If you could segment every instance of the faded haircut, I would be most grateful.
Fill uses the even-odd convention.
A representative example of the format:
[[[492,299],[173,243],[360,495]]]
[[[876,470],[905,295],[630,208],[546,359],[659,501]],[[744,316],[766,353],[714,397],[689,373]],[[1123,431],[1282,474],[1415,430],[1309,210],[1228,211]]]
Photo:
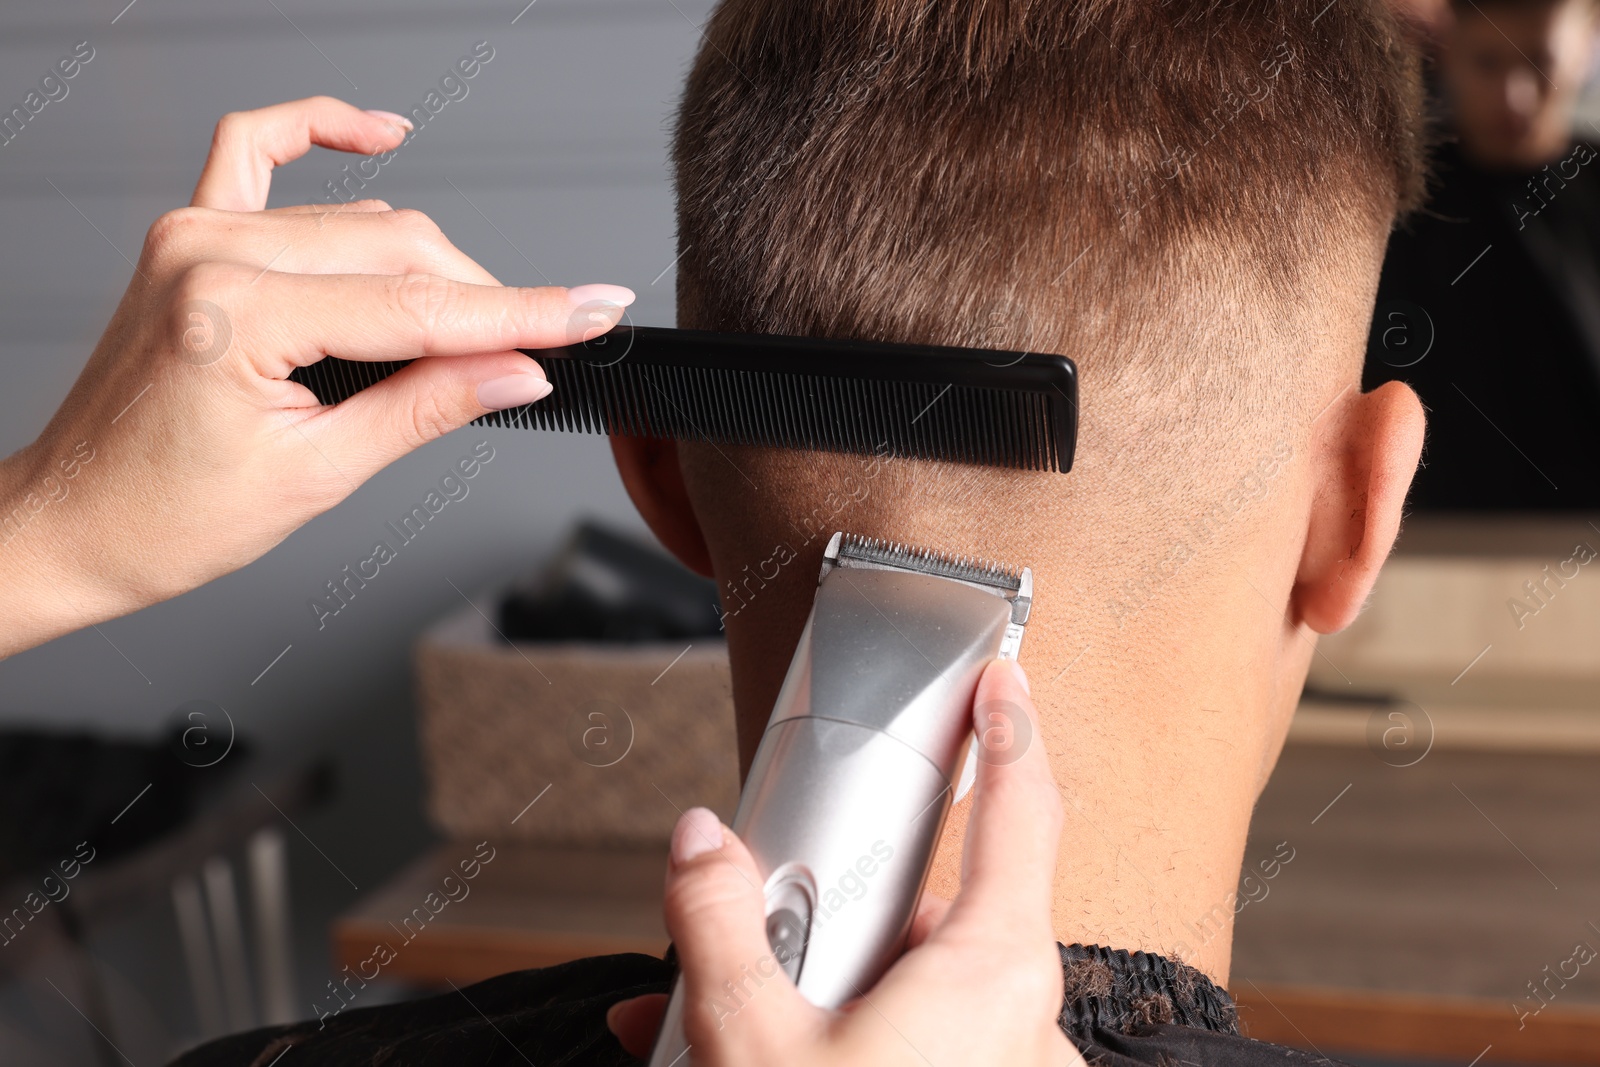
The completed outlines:
[[[677,119],[674,152],[681,252],[680,317],[685,326],[996,346],[994,321],[1053,285],[1075,305],[1113,304],[1125,278],[1185,260],[1184,247],[1215,246],[1249,250],[1268,286],[1292,281],[1318,253],[1320,221],[1354,212],[1385,223],[1418,201],[1423,183],[1419,141],[1420,87],[1415,56],[1383,0],[857,0],[724,0],[710,19]]]
[[[1326,280],[1358,248],[1375,284],[1386,233],[1423,196],[1422,95],[1418,56],[1384,0],[790,0],[722,0],[710,19],[678,113],[673,146],[679,239],[678,325],[691,328],[1060,352],[1078,359],[1085,389],[1083,440],[1137,426],[1137,449],[1108,445],[1129,465],[1210,440],[1217,478],[1237,478],[1217,449],[1260,450],[1245,441],[1305,415],[1330,378],[1329,365],[1305,359]],[[685,444],[684,462],[726,466],[728,455],[799,505],[846,468],[827,458],[751,448],[711,457]],[[960,467],[919,483],[968,500],[1015,482],[1014,473]],[[1195,483],[1190,464],[1159,463],[1142,487],[1166,481],[1186,506],[1205,508],[1212,489]]]

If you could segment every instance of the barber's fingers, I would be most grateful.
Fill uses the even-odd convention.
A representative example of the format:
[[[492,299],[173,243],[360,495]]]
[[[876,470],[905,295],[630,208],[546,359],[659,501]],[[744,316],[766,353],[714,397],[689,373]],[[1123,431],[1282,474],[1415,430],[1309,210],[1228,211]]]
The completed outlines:
[[[537,402],[551,391],[540,367],[514,348],[544,348],[574,343],[614,324],[634,294],[623,287],[601,285],[527,290],[465,283],[434,275],[307,275],[252,271],[227,264],[203,264],[180,277],[175,300],[179,308],[213,307],[199,312],[208,320],[207,344],[227,344],[211,363],[236,352],[234,370],[253,385],[265,404],[293,414],[299,430],[347,481],[360,482],[410,450],[464,425],[487,412]],[[310,390],[285,380],[293,368],[318,362],[325,354],[353,360],[417,360],[409,366],[331,407],[317,408]]]
[[[537,363],[516,351],[445,358],[420,359],[331,408],[325,409],[303,424],[323,455],[348,477],[360,482],[419,446],[462,427],[491,410],[533,403],[546,397],[552,389]]]
[[[634,297],[630,289],[610,285],[522,288],[464,283],[436,275],[305,275],[268,271],[251,280],[234,268],[207,266],[192,272],[182,295],[212,301],[230,313],[234,336],[253,339],[248,352],[261,375],[284,379],[294,367],[316,362],[326,354],[353,360],[377,361],[501,352],[511,349],[560,347],[609,331]],[[296,309],[293,318],[283,315],[284,308]]]
[[[791,1038],[819,1030],[822,1014],[801,997],[766,941],[763,880],[753,858],[741,841],[706,809],[696,808],[683,815],[674,831],[671,863],[665,884],[664,915],[681,963],[684,1027],[696,1064],[762,1063],[765,1051],[790,1048]]]
[[[432,274],[481,285],[499,285],[498,279],[455,246],[428,215],[412,209],[393,210],[378,200],[359,210],[236,212],[189,207],[165,215],[150,231],[142,258],[151,274],[171,274],[205,262],[231,263],[255,268],[252,277],[267,269],[281,273],[398,275],[403,274]]]
[[[644,1060],[650,1056],[668,1000],[667,994],[649,994],[617,1002],[606,1013],[607,1026],[624,1050],[637,1059]]]
[[[274,271],[321,274],[432,274],[478,285],[501,285],[497,278],[455,246],[427,214],[413,209],[314,214],[259,220],[260,234],[253,239],[259,246],[258,255],[275,256]]]
[[[403,209],[276,220],[270,228],[282,226],[288,230],[281,261],[274,269],[304,273],[434,274],[471,284],[499,286],[500,280],[454,245],[430,217],[417,210]],[[337,264],[342,262],[350,265],[341,269]]]
[[[236,211],[258,211],[266,206],[273,169],[304,155],[313,145],[370,155],[392,150],[402,142],[411,124],[401,116],[365,111],[332,97],[314,97],[255,110],[231,113],[221,118],[215,131],[211,151],[191,201],[192,205]]]
[[[332,216],[347,213],[393,211],[392,206],[386,201],[379,199],[367,199],[340,203],[285,205],[281,207],[265,209],[262,215],[315,214]]]
[[[1036,709],[1026,689],[1020,667],[1011,661],[995,661],[985,670],[978,687],[974,707],[978,767],[974,807],[966,829],[962,887],[941,930],[976,926],[1026,939],[1049,929],[1062,815],[1061,804],[1039,729]]]

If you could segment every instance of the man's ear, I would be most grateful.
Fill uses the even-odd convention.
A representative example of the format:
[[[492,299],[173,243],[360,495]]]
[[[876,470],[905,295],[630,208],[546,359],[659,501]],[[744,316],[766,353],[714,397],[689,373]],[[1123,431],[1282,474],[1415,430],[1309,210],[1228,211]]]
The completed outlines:
[[[614,459],[629,496],[655,536],[688,568],[705,577],[713,577],[710,554],[683,480],[675,440],[619,436],[609,438]]]
[[[1360,612],[1398,533],[1406,495],[1419,461],[1424,438],[1425,416],[1416,394],[1402,382],[1391,382],[1327,411],[1313,441],[1316,484],[1305,545],[1291,596],[1291,617],[1321,634],[1331,634],[1348,626]]]

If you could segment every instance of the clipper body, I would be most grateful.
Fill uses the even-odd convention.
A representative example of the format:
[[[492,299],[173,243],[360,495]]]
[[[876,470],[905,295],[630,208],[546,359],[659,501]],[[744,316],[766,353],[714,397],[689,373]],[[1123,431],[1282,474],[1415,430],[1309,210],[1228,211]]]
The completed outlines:
[[[979,677],[990,659],[1016,656],[1031,605],[1031,572],[979,565],[835,534],[826,551],[816,599],[741,796],[733,827],[748,846],[765,876],[769,959],[749,961],[748,974],[732,975],[718,1005],[686,1005],[681,979],[670,1001],[651,1066],[684,1065],[683,1012],[695,1008],[730,1015],[781,968],[813,1004],[834,1009],[868,991],[901,953],[956,784],[970,755],[972,703]]]

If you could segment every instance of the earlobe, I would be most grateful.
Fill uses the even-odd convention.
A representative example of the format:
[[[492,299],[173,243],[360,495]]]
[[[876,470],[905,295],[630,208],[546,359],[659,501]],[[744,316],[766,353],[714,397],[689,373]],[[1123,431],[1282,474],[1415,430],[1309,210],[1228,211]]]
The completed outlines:
[[[671,440],[612,436],[610,441],[614,459],[629,496],[655,536],[688,568],[705,577],[712,577],[710,554],[683,480],[675,442]]]
[[[1328,411],[1314,441],[1317,482],[1304,549],[1291,598],[1291,610],[1296,620],[1325,635],[1347,627],[1358,616],[1399,531],[1406,495],[1421,455],[1426,421],[1417,395],[1404,383],[1392,382]]]

